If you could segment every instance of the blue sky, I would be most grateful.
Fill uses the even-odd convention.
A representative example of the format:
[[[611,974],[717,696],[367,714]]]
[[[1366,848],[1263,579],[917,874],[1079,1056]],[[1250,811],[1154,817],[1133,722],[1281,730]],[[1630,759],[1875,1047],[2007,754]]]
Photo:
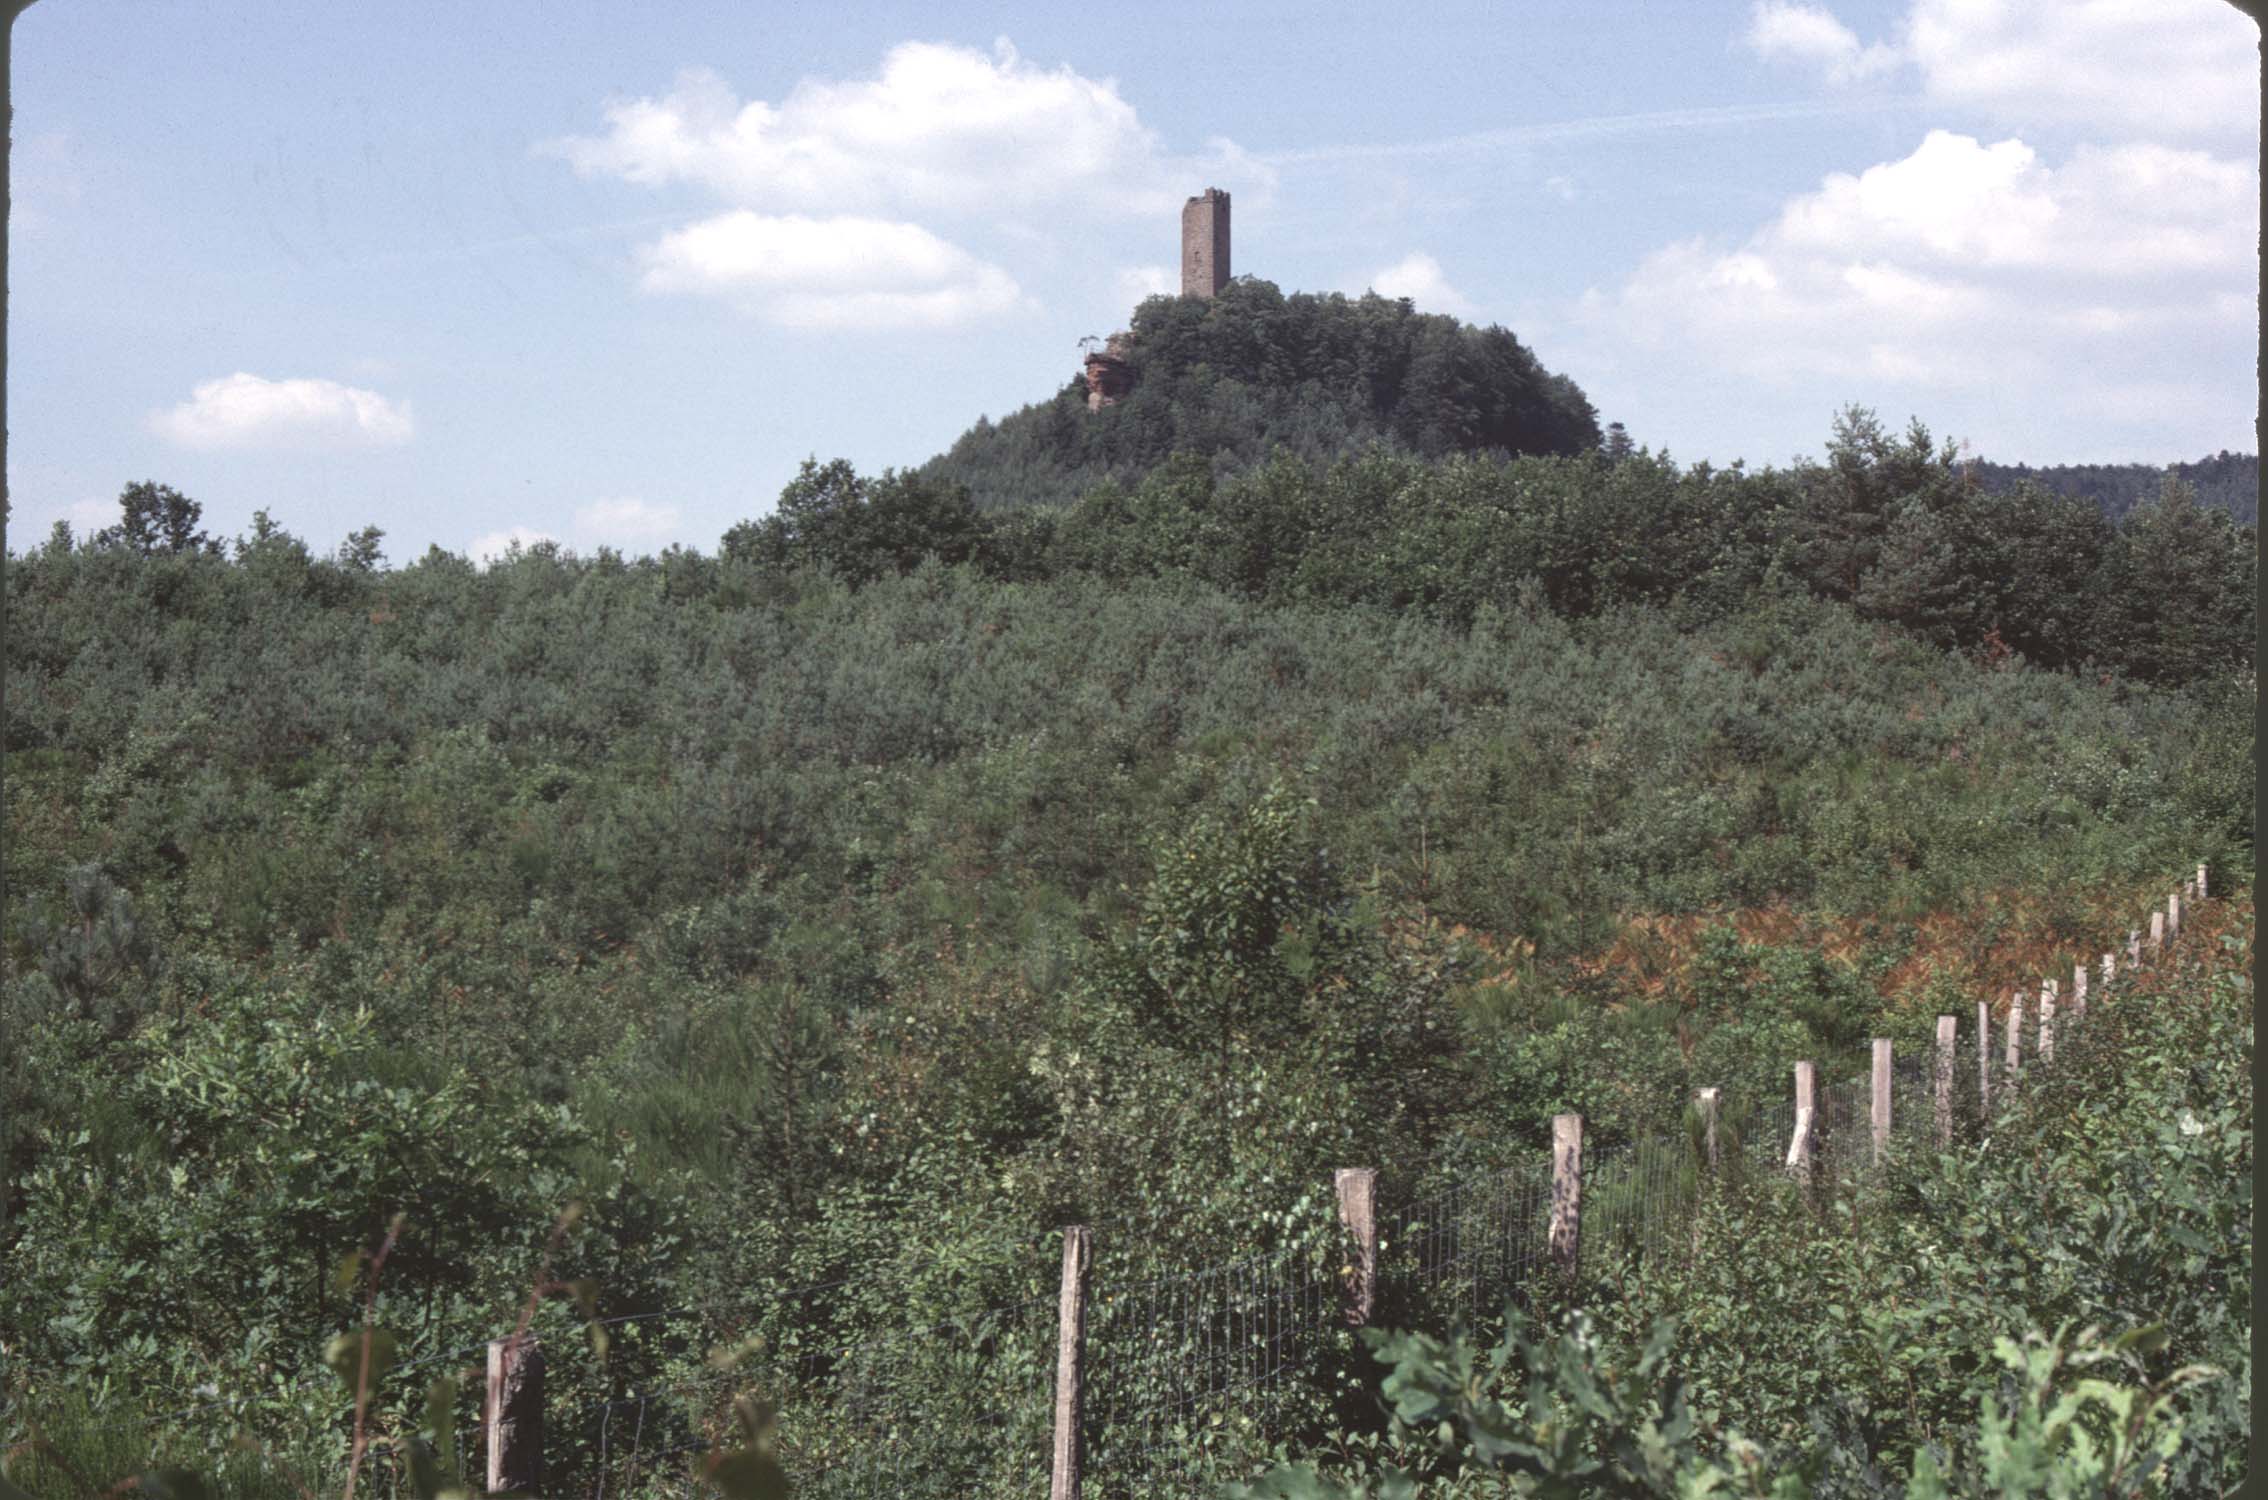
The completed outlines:
[[[1835,410],[1855,400],[2005,461],[2165,461],[2257,447],[2258,29],[2221,0],[1700,4],[968,6],[206,5],[40,0],[15,25],[8,330],[10,549],[113,520],[120,486],[153,477],[199,499],[211,530],[236,535],[260,509],[319,549],[377,523],[396,562],[439,547],[486,554],[514,535],[642,553],[675,542],[711,549],[732,522],[764,512],[807,454],[876,469],[922,462],[974,421],[1047,396],[1076,370],[1080,336],[1110,332],[1175,266],[1178,202],[1207,185],[1234,195],[1234,267],[1296,290],[1379,290],[1515,332],[1641,441],[1685,461],[1780,463],[1822,450]]]

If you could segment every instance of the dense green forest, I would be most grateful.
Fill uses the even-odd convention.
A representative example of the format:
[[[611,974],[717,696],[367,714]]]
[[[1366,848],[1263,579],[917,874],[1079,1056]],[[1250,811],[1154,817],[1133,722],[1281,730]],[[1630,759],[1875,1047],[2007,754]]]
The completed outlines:
[[[439,550],[390,569],[370,528],[323,556],[263,515],[243,538],[209,537],[195,502],[159,484],[130,485],[115,529],[11,552],[6,577],[5,1223],[0,1228],[5,1421],[89,1432],[205,1400],[229,1419],[161,1424],[152,1458],[214,1463],[241,1422],[314,1483],[337,1480],[297,1381],[362,1303],[337,1266],[407,1215],[371,1308],[411,1351],[443,1353],[508,1330],[534,1279],[591,1284],[596,1306],[544,1297],[535,1324],[568,1348],[581,1321],[691,1309],[692,1331],[560,1371],[564,1401],[696,1369],[713,1343],[811,1349],[1053,1296],[1053,1230],[1095,1224],[1104,1288],[1327,1240],[1332,1169],[1362,1163],[1405,1198],[1544,1149],[1554,1113],[1580,1110],[1602,1149],[1682,1135],[1695,1086],[1773,1100],[1799,1058],[1847,1075],[1875,1035],[1918,1046],[1937,1014],[2091,957],[2200,859],[2227,875],[2245,944],[2254,825],[2254,534],[2174,481],[2121,520],[2037,486],[1974,484],[1927,433],[1845,413],[1820,464],[1752,473],[1601,454],[1578,396],[1486,337],[1442,355],[1512,372],[1542,404],[1452,436],[1410,392],[1366,398],[1401,446],[1274,448],[1241,469],[1133,445],[1139,479],[1108,479],[1114,455],[1048,447],[1064,501],[980,506],[966,477],[815,464],[712,554],[517,553],[486,569]],[[1688,1311],[1679,1357],[1720,1384],[1729,1421],[1792,1454],[1815,1422],[1907,1455],[1976,1421],[1995,1334],[2053,1336],[2063,1318],[2180,1321],[2176,1357],[2236,1359],[2240,1332],[2188,1283],[2170,1230],[2107,1267],[2103,1291],[2018,1282],[1834,1362],[1792,1332],[1809,1315],[1728,1279],[1640,1281],[1604,1338],[1642,1339],[1641,1314]],[[2100,1105],[2133,1117],[2248,1074],[2249,990],[2204,971],[2182,977],[2191,1031],[2137,1039],[2164,1075]],[[1199,1471],[1229,1481],[1326,1442],[1388,1442],[1374,1386],[1319,1398],[1270,1439],[1190,1438]],[[902,1493],[976,1494],[1006,1483],[1009,1437],[931,1420],[890,1439],[915,1459]],[[1005,1332],[897,1373],[893,1398],[976,1412],[1031,1350]],[[1915,1166],[1910,1236],[2011,1195],[1998,1166]],[[1286,323],[1433,346],[1395,305],[1288,298]],[[2156,1211],[2131,1131],[2071,1167],[2135,1224]],[[2195,1474],[2232,1463],[2224,1383],[2181,1393]],[[1203,346],[1203,316],[1147,303],[1136,328],[1154,352]],[[606,1438],[594,1417],[555,1434],[564,1484],[588,1486]],[[2226,1138],[2192,1172],[2207,1216],[2239,1191]],[[1844,1313],[1903,1285],[1873,1260],[1849,1273]],[[2061,1221],[2039,1206],[2026,1243],[2057,1264]],[[1702,1231],[1734,1244],[1756,1232],[1730,1205]],[[1337,392],[1380,378],[1354,344]],[[1794,1235],[1802,1205],[1754,1208]]]
[[[1574,382],[1544,370],[1531,352],[1501,326],[1477,329],[1448,316],[1417,313],[1406,299],[1283,292],[1270,282],[1243,276],[1212,299],[1154,296],[1139,304],[1120,345],[1133,387],[1124,400],[1090,413],[1083,373],[1045,401],[977,426],[917,473],[924,480],[968,490],[979,508],[1072,502],[1105,479],[1131,485],[1176,453],[1202,456],[1223,476],[1282,450],[1314,460],[1381,442],[1428,459],[1455,452],[1574,454],[1597,448],[1602,438],[1595,411]]]
[[[2053,491],[2093,502],[2109,520],[2118,521],[2154,498],[2169,475],[2192,487],[2201,506],[2226,510],[2241,525],[2257,525],[2259,466],[2257,455],[2221,452],[2208,458],[2158,467],[2141,464],[2105,464],[2032,466],[1976,461],[1965,465],[1977,482],[1991,489],[2008,489],[2029,480]]]
[[[1770,596],[1824,599],[1953,651],[2161,682],[2211,681],[2253,660],[2256,533],[2207,507],[2177,478],[2115,525],[2093,504],[2024,482],[2004,491],[1975,483],[1918,422],[1896,435],[1861,408],[1838,416],[1824,462],[1777,470],[1679,468],[1663,458],[1457,456],[1431,461],[1377,447],[1334,459],[1303,459],[1288,451],[1222,479],[1201,455],[1177,454],[1129,487],[1105,480],[1068,505],[981,511],[964,489],[915,470],[860,477],[845,461],[807,464],[772,514],[726,534],[726,556],[776,567],[815,564],[852,583],[909,570],[931,555],[1011,581],[1184,579],[1260,601],[1303,606],[1368,606],[1467,627],[1484,612],[1532,609],[1575,620],[1626,607],[1656,607],[1686,626],[1724,618]]]

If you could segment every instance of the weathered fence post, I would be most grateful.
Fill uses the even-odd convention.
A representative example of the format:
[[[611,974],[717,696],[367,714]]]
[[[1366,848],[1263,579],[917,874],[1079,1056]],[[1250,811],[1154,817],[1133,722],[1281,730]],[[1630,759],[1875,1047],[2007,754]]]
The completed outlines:
[[[1553,1170],[1549,1246],[1553,1259],[1564,1270],[1572,1274],[1579,1262],[1583,1141],[1583,1116],[1571,1113],[1553,1116]]]
[[[2195,882],[2196,895],[2201,901],[2207,897],[2208,891],[2207,865],[2201,862],[2197,867]]]
[[[1878,1037],[1872,1040],[1870,1083],[1870,1121],[1874,1161],[1879,1165],[1887,1154],[1892,1125],[1892,1107],[1891,1094],[1893,1045],[1891,1039]]]
[[[2116,972],[2115,956],[2110,952],[2106,952],[2101,955],[2100,966],[2101,988],[2107,993],[2113,983]]]
[[[1349,1327],[1367,1326],[1375,1303],[1378,1238],[1375,1197],[1377,1172],[1375,1168],[1346,1168],[1335,1171],[1334,1185],[1339,1221],[1352,1235],[1354,1260],[1342,1273],[1344,1319]]]
[[[2086,1010],[2088,995],[2088,970],[2084,963],[2075,964],[2073,972],[2073,987],[2071,997],[2071,1017],[2074,1023],[2083,1021]]]
[[[2055,1020],[2058,986],[2055,980],[2042,980],[2039,1004],[2038,1038],[2037,1057],[2043,1065],[2053,1060],[2055,1041]]]
[[[1992,1090],[1991,1082],[1990,1049],[1992,1030],[1989,1002],[1980,998],[1977,1003],[1977,1057],[1980,1116],[1989,1108]]]
[[[1076,1225],[1065,1228],[1059,1303],[1059,1329],[1050,1500],[1079,1500],[1083,1475],[1082,1419],[1083,1415],[1084,1332],[1092,1263],[1092,1232],[1089,1226]]]
[[[2140,929],[2130,929],[2127,948],[2129,966],[2140,964],[2143,945]]]
[[[2149,949],[2154,956],[2162,952],[2166,939],[2166,919],[2164,911],[2152,911],[2150,922]]]
[[[1940,1015],[1937,1019],[1934,1088],[1934,1111],[1937,1142],[1940,1149],[1949,1148],[1952,1140],[1953,1114],[1953,1093],[1957,1028],[1956,1016]]]
[[[2166,938],[2170,942],[2178,938],[2181,914],[2181,898],[2179,893],[2169,893],[2166,905]]]
[[[2020,1071],[2020,1047],[2024,990],[2019,987],[2011,992],[2006,1021],[2005,1062],[2006,1085],[2011,1090],[2015,1089]]]
[[[1809,1061],[1797,1061],[1795,1065],[1795,1118],[1785,1166],[1800,1180],[1808,1184],[1811,1179],[1816,1137],[1816,1064]]]
[[[1705,1161],[1709,1170],[1714,1173],[1719,1166],[1718,1120],[1721,1090],[1715,1086],[1698,1090],[1697,1101],[1703,1127]]]
[[[487,1347],[486,1387],[483,1411],[488,1492],[539,1493],[543,1484],[543,1413],[544,1378],[542,1349],[533,1334],[519,1333],[503,1340],[491,1341]]]

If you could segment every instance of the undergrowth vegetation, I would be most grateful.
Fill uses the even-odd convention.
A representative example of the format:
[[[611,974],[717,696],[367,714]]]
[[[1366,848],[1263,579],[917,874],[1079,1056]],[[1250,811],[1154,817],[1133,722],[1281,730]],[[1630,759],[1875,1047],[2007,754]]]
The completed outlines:
[[[2094,1005],[1988,1126],[1953,1149],[1901,1152],[1878,1177],[1810,1198],[1790,1183],[1705,1193],[1693,1211],[1690,1246],[1648,1259],[1600,1256],[1533,1321],[1514,1309],[1497,1339],[1373,1333],[1389,1421],[1324,1444],[1331,1456],[1282,1469],[1240,1493],[1250,1497],[1598,1495],[2219,1495],[2235,1493],[2247,1473],[2251,1425],[2253,926],[2249,901],[2218,911],[2172,962],[2133,976],[2112,1003]]]
[[[1966,511],[1948,467],[1853,420],[1834,465],[1793,477],[1681,476],[1657,460],[1368,457],[1261,467],[1229,484],[1175,460],[1064,515],[1000,512],[815,465],[776,516],[709,556],[519,553],[485,570],[443,553],[384,570],[371,531],[324,558],[267,521],[223,548],[173,491],[137,485],[118,533],[16,553],[7,561],[5,1049],[0,1354],[11,1434],[40,1410],[101,1469],[100,1433],[202,1402],[290,1447],[323,1427],[304,1393],[323,1341],[358,1314],[332,1271],[408,1216],[369,1314],[421,1355],[495,1337],[546,1256],[611,1318],[698,1308],[698,1337],[620,1342],[576,1395],[697,1368],[712,1343],[823,1347],[1052,1295],[1051,1232],[1092,1223],[1123,1279],[1328,1242],[1332,1169],[1367,1164],[1411,1192],[1542,1149],[1554,1112],[1580,1110],[1601,1146],[1681,1132],[1695,1085],[1761,1098],[1799,1057],[1847,1071],[1871,1035],[1918,1041],[1939,1008],[2070,966],[2200,859],[2240,879],[2253,845],[2250,541],[2175,495],[2108,531],[2027,497],[2029,531]],[[1784,1333],[1736,1283],[1638,1267],[1626,1314],[1687,1311],[1677,1359],[1738,1359]],[[2067,520],[2086,563],[1971,607],[1962,537],[2004,532],[2052,563]],[[1999,1157],[1911,1178],[1916,1222],[2016,1212]],[[1985,1360],[1968,1361],[1879,1436],[1911,1447],[1973,1419]],[[1740,1375],[1742,1429],[1777,1444],[1823,1389]],[[1714,1243],[1800,1233],[1793,1209],[1723,1205],[1702,1226]],[[159,1422],[146,1461],[218,1463],[223,1427]],[[2134,1235],[2166,1173],[2103,1157]],[[946,1408],[981,1400],[984,1370],[946,1360],[920,1376]],[[2082,1299],[2036,1305],[2039,1329],[2109,1318]],[[589,1474],[596,1433],[556,1434],[562,1475]],[[569,1340],[584,1315],[548,1299],[536,1329]],[[1878,1310],[1877,1270],[1852,1272],[1846,1309]],[[986,1336],[1040,1380],[1045,1362],[1007,1329]],[[1350,1409],[1345,1391],[1305,1415],[1310,1437]],[[546,1228],[573,1201],[576,1231],[547,1251]]]

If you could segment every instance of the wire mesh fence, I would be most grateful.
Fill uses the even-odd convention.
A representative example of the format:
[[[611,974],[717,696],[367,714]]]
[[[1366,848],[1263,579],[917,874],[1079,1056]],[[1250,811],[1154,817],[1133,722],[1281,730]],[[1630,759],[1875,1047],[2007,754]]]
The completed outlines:
[[[1333,1373],[1344,1367],[1353,1342],[1339,1316],[1348,1257],[1336,1224],[1316,1223],[1284,1247],[1191,1272],[1144,1278],[1135,1273],[1131,1256],[1100,1251],[1090,1307],[1085,1357],[1092,1374],[1083,1424],[1090,1477],[1098,1495],[1176,1494],[1199,1486],[1208,1473],[1312,1425],[1330,1407]]]
[[[1701,1182],[1701,1162],[1689,1137],[1648,1137],[1601,1152],[1585,1162],[1581,1199],[1581,1239],[1586,1246],[1648,1258],[1661,1257],[1682,1243],[1680,1230]]]
[[[799,1494],[840,1497],[1039,1493],[1044,1491],[1056,1332],[1054,1297],[1042,1295],[905,1329],[879,1331],[849,1340],[796,1336],[759,1343],[741,1359],[713,1363],[697,1357],[705,1340],[693,1330],[651,1330],[672,1346],[632,1360],[602,1394],[557,1413],[567,1427],[546,1437],[547,1492],[624,1499],[677,1492],[708,1449],[735,1441],[732,1402],[746,1394],[776,1412],[778,1454]],[[631,1370],[667,1375],[662,1381],[639,1382]]]
[[[800,1493],[816,1496],[1043,1495],[1056,1416],[1057,1298],[1052,1235],[1011,1247],[1021,1297],[889,1327],[889,1300],[849,1279],[780,1293],[750,1307],[641,1311],[598,1320],[609,1338],[604,1360],[589,1341],[550,1335],[544,1493],[624,1500],[698,1493],[700,1456],[730,1436],[732,1398],[750,1393],[779,1412],[778,1451]],[[1192,1492],[1328,1425],[1361,1363],[1347,1313],[1354,1254],[1346,1230],[1323,1210],[1272,1249],[1194,1270],[1161,1271],[1171,1253],[1131,1232],[1100,1236],[1087,1314],[1084,1438],[1089,1493],[1111,1497]],[[1527,1300],[1551,1257],[1552,1162],[1540,1148],[1516,1163],[1460,1175],[1378,1208],[1373,1324],[1438,1332],[1460,1325],[1483,1333],[1508,1304]],[[1589,1150],[1583,1165],[1580,1233],[1584,1254],[1680,1255],[1690,1243],[1695,1203],[1712,1177],[1723,1190],[1786,1181],[1796,1112],[1791,1088],[1718,1097],[1713,1162],[1696,1112],[1681,1130]],[[1949,1056],[1929,1042],[1899,1050],[1888,1072],[1889,1134],[1878,1137],[1871,1074],[1840,1077],[1815,1089],[1810,1184],[1831,1193],[1863,1183],[1882,1157],[1929,1152],[1946,1140],[1980,1140],[1998,1109],[2044,1076],[2035,1013],[2027,1006],[2022,1069],[2012,1088],[2004,1058],[2005,1015],[1987,1014],[1980,1053],[1977,1020],[1963,1015]],[[408,1494],[409,1445],[433,1378],[455,1371],[462,1377],[447,1406],[461,1475],[476,1480],[482,1465],[482,1344],[418,1355],[387,1370],[364,1408],[366,1490],[391,1500]],[[315,1439],[306,1473],[321,1482],[353,1427],[353,1402],[328,1370],[252,1397],[216,1397],[136,1420],[154,1432],[209,1428],[215,1415],[247,1427],[296,1412]],[[2090,1046],[2086,1025],[2059,1016],[2058,1051]],[[710,1358],[720,1346],[740,1351],[729,1363]]]
[[[1379,1322],[1439,1330],[1458,1320],[1477,1326],[1500,1311],[1506,1298],[1520,1293],[1547,1253],[1551,1176],[1548,1162],[1539,1159],[1466,1176],[1382,1214]]]

